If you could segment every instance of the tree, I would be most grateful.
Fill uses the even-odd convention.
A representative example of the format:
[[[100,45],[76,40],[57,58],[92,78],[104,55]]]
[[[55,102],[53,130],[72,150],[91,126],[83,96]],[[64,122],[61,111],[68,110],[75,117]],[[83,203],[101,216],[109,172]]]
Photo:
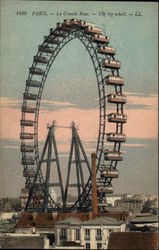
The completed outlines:
[[[154,207],[153,202],[154,201],[152,201],[149,199],[148,199],[143,206],[142,211],[141,209],[141,213],[150,213],[157,214],[157,208]]]

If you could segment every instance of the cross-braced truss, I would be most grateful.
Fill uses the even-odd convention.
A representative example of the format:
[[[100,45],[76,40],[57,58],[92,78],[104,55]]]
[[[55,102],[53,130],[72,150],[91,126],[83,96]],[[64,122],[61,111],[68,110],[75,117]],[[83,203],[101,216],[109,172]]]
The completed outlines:
[[[58,152],[55,137],[55,123],[53,123],[53,125],[47,128],[49,129],[47,137],[44,146],[37,170],[34,178],[33,183],[30,189],[29,196],[26,206],[26,210],[33,209],[46,212],[49,211],[50,207],[52,208],[52,203],[53,203],[53,207],[55,210],[60,207],[58,205],[54,200],[51,204],[50,200],[51,196],[50,195],[50,188],[53,187],[59,187],[60,189],[62,201],[63,208],[65,208],[65,199],[63,183]],[[58,182],[52,181],[51,180],[51,171],[54,176],[56,171],[57,171]],[[41,179],[37,177],[42,173],[43,173],[43,178],[45,175],[44,181],[38,181]],[[37,202],[38,199],[38,204]]]
[[[83,191],[84,193],[86,181],[84,177],[86,174],[87,171],[89,175],[87,176],[91,176],[92,175],[92,171],[90,166],[89,161],[85,152],[84,148],[82,144],[76,128],[74,123],[73,121],[72,128],[72,139],[71,143],[70,154],[69,158],[67,176],[66,180],[65,193],[65,201],[67,204],[67,197],[69,189],[72,191],[73,188],[77,189],[77,196],[79,200],[82,193]],[[72,176],[73,183],[69,183],[71,182],[71,173],[73,173]],[[71,172],[71,168],[73,168],[75,169],[75,173],[74,174],[72,170]]]

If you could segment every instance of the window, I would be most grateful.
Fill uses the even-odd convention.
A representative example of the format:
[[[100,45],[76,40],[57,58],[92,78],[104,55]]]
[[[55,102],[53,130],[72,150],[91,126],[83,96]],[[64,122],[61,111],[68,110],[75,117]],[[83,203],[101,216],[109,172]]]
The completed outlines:
[[[102,243],[97,243],[97,250],[102,249]]]
[[[80,240],[80,230],[79,229],[75,229],[75,240]]]
[[[61,231],[60,239],[66,239],[67,237],[67,235],[66,228],[62,228]]]
[[[101,236],[101,229],[97,229],[97,235]]]
[[[85,240],[89,240],[90,238],[90,229],[85,229]]]
[[[86,250],[89,250],[90,248],[90,243],[86,243],[85,247],[86,245]]]
[[[96,232],[96,240],[102,240],[101,231],[101,229],[97,229]]]
[[[90,229],[85,229],[85,235],[90,236]]]

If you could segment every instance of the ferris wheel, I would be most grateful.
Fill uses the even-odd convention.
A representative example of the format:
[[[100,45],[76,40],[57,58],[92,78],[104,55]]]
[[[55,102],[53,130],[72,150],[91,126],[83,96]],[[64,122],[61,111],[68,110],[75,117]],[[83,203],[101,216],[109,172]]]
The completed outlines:
[[[21,122],[21,135],[20,133],[22,158],[21,162],[23,166],[23,175],[26,179],[24,186],[30,190],[36,177],[37,183],[44,183],[44,177],[41,171],[36,172],[40,163],[40,158],[38,136],[38,124],[39,120],[40,104],[45,83],[50,70],[56,58],[65,45],[72,41],[74,39],[79,39],[86,49],[91,59],[96,77],[99,99],[99,122],[98,137],[96,147],[96,162],[98,178],[97,179],[97,184],[98,200],[100,204],[107,193],[113,193],[112,179],[118,177],[117,163],[123,160],[123,155],[121,151],[121,143],[126,141],[126,137],[123,131],[123,126],[127,121],[127,117],[124,113],[124,105],[126,102],[126,97],[123,93],[122,89],[124,84],[124,78],[119,73],[121,62],[115,59],[116,51],[114,48],[109,45],[110,39],[109,37],[103,34],[101,29],[93,24],[86,21],[75,19],[66,19],[62,22],[58,23],[55,29],[54,28],[50,29],[50,34],[44,37],[43,43],[39,45],[37,53],[33,58],[33,62],[29,70],[29,74],[26,83],[25,91],[23,95],[23,100]],[[77,210],[89,208],[89,196],[91,192],[91,183],[92,179],[90,174],[82,192],[72,206],[68,208],[68,210]],[[60,209],[59,205],[56,202],[50,195],[49,197],[49,203],[51,208],[56,209]],[[115,128],[114,131],[106,131],[106,124],[108,123],[114,124]],[[108,114],[108,110],[109,104],[114,111]],[[111,88],[111,92],[107,93],[107,87]],[[39,198],[36,196],[37,204],[39,204]]]

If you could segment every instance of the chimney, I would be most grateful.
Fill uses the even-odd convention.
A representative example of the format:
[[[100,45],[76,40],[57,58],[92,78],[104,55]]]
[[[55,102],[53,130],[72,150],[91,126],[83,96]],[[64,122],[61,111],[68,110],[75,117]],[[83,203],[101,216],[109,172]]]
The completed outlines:
[[[94,153],[91,154],[92,160],[92,211],[94,214],[98,213],[98,209],[97,198],[97,191],[96,176],[96,154]]]
[[[33,215],[33,220],[34,222],[37,218],[38,214],[37,212],[33,212],[32,217]]]

